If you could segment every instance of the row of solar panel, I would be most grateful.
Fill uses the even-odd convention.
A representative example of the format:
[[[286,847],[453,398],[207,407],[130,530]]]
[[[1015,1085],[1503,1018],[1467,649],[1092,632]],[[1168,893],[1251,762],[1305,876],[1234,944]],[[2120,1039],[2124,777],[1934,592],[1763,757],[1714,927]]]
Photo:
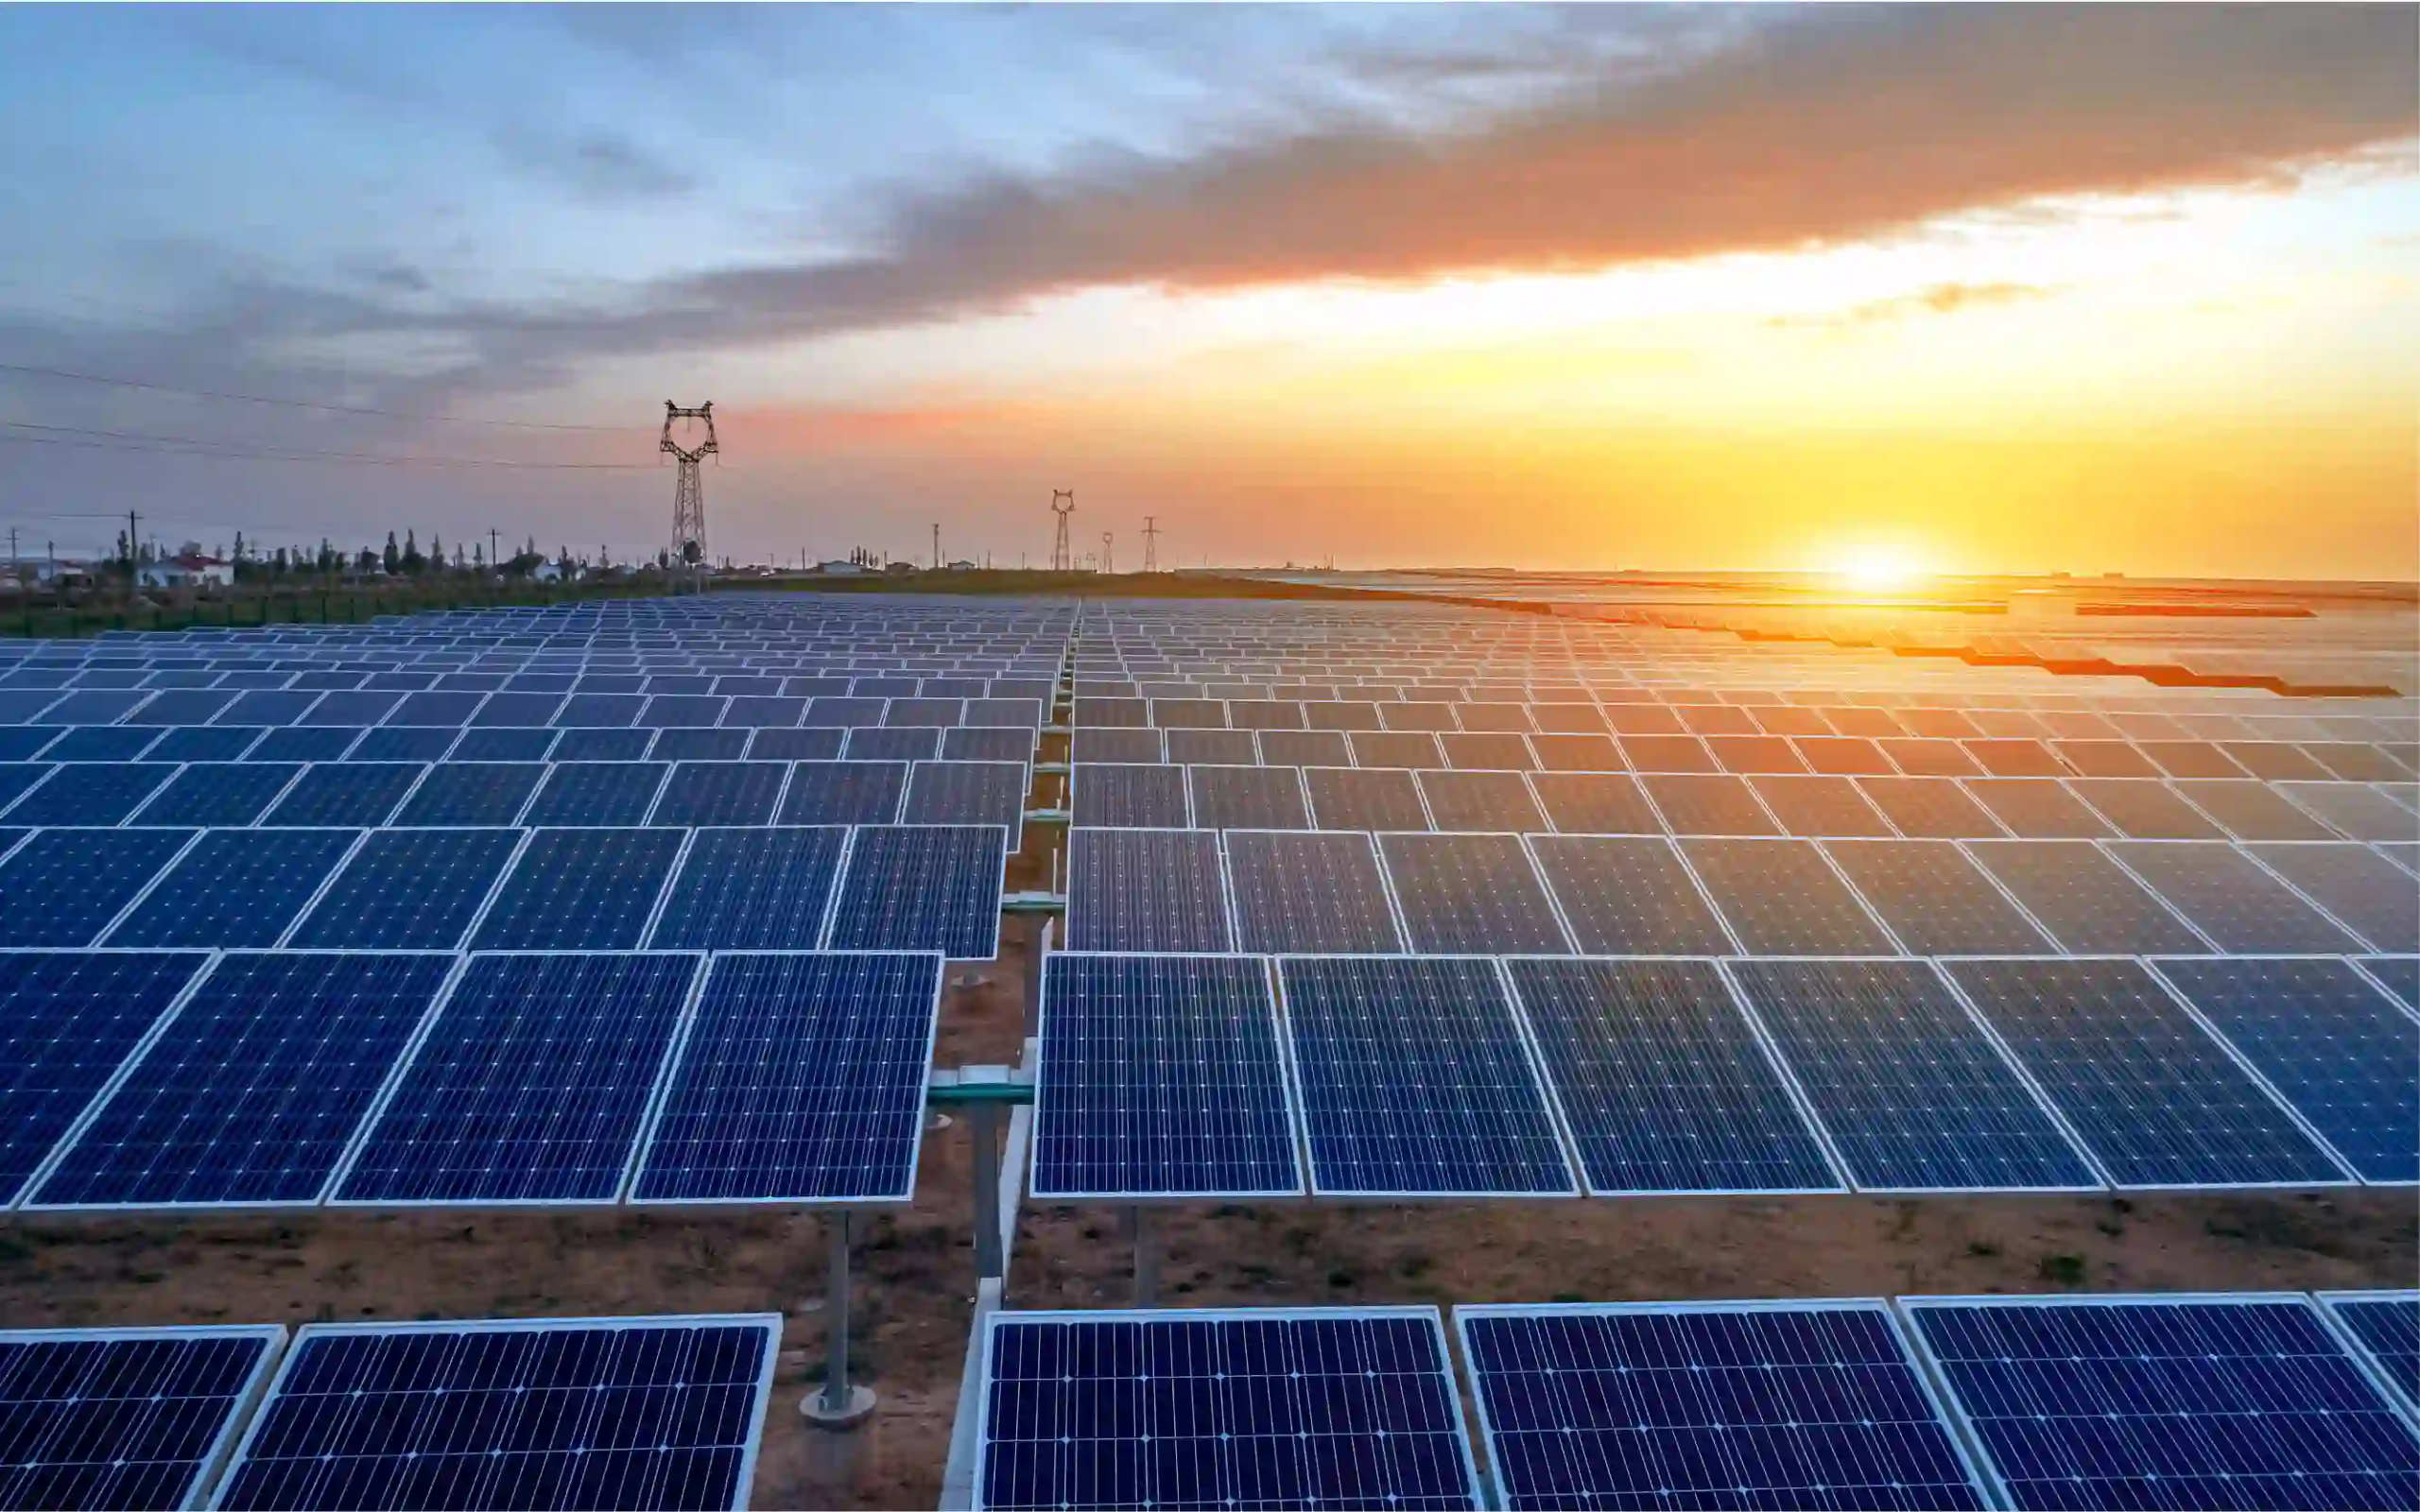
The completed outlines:
[[[2420,951],[2420,881],[2375,849],[2340,841],[2248,846],[2213,842],[1831,840],[1300,831],[1076,829],[1069,840],[1067,942],[1071,948],[1140,952],[1860,955],[2248,954],[2406,954]]]
[[[367,729],[333,726],[0,726],[0,760],[55,764],[103,762],[166,764],[207,762],[441,761],[832,760],[1032,760],[1038,732],[1030,726],[950,726],[577,728],[392,726]]]
[[[340,692],[195,689],[157,691],[91,691],[68,693],[0,690],[0,726],[309,726],[355,729],[381,727],[469,728],[718,728],[1035,726],[1041,723],[1046,695],[1009,697],[752,696],[446,692]]]
[[[1857,960],[1065,954],[1046,963],[1030,1191],[1041,1200],[1316,1195],[1368,1198],[1720,1193],[2034,1191],[2411,1183],[2420,1178],[2420,1022],[2413,959],[2357,965],[2342,958]]]
[[[14,847],[0,863],[0,947],[26,948],[478,950],[771,949],[937,950],[958,960],[996,956],[1009,832],[993,825],[909,825],[754,828],[384,829],[174,830],[0,832]]]
[[[2420,1348],[2420,1292],[2056,1297],[1931,1297],[1802,1301],[1462,1306],[1453,1315],[1498,1504],[1514,1512],[1763,1507],[1863,1512],[1878,1508],[2408,1508],[2420,1499],[2420,1435],[2411,1417]],[[984,1326],[976,1505],[984,1508],[1479,1508],[1484,1500],[1442,1317],[1434,1307],[993,1314]]]
[[[182,826],[515,826],[648,824],[674,826],[911,822],[1021,825],[1031,777],[1023,761],[709,761],[416,764],[380,762],[0,765],[0,824],[94,828]]]
[[[0,1508],[87,1509],[220,1507],[260,1509],[500,1507],[723,1509],[745,1507],[780,1344],[779,1314],[304,1325],[291,1339],[281,1325],[0,1332]]]
[[[2196,739],[2162,715],[1991,713],[1956,709],[1597,701],[1346,701],[1110,697],[1083,694],[1079,686],[1070,722],[1077,729],[1472,733],[1583,733],[1705,738],[1749,761],[1789,762],[1786,739],[1861,738],[1904,746],[1911,742],[1947,741],[1980,769],[2010,775],[2134,775],[2342,777],[2357,780],[2410,779],[2420,761],[2420,748],[2385,749],[2371,733],[2348,740],[2307,739],[2309,750],[2283,740]],[[2239,768],[2221,749],[2234,744],[2251,747]],[[2273,772],[2259,769],[2263,760],[2294,768]],[[1746,765],[1747,770],[1799,769],[1792,765]]]
[[[943,964],[939,954],[889,953],[651,954],[46,953],[0,953],[0,1196],[29,1211],[365,1206],[905,1202],[912,1194]]]
[[[2265,783],[2252,780],[1981,779],[1493,770],[1325,766],[1078,763],[1070,777],[1073,823],[1086,827],[1292,828],[1714,834],[1795,834],[1805,837],[2235,838],[2266,841],[2343,838],[2385,843],[2420,844],[2420,793],[2396,785],[2333,782]]]
[[[74,672],[33,664],[0,674],[0,692],[209,690],[261,691],[484,694],[540,696],[617,695],[767,698],[933,701],[1049,698],[1052,678],[899,675],[790,675],[760,668],[717,672],[606,671],[585,666],[554,669],[424,670],[244,664],[111,668],[91,663]]]

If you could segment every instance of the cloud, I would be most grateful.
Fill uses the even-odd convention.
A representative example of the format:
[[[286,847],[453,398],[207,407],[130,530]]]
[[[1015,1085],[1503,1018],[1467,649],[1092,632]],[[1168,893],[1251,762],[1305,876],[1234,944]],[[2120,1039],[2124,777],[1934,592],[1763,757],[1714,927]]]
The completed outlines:
[[[567,135],[515,126],[496,132],[491,139],[496,149],[514,164],[590,196],[606,198],[667,197],[682,194],[697,186],[698,178],[676,163],[619,135],[599,131]]]
[[[1972,308],[2000,306],[2047,298],[2054,291],[2039,285],[2009,283],[1972,284],[1952,282],[1935,284],[1910,294],[1857,303],[1838,312],[1819,315],[1774,317],[1764,321],[1767,326],[1779,329],[1797,328],[1845,329],[1884,323],[1921,314],[1951,314]]]

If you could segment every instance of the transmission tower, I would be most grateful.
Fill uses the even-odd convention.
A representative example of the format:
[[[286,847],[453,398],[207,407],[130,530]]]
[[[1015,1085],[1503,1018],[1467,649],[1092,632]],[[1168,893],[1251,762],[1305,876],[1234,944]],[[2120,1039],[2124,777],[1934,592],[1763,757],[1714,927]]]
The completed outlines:
[[[1056,573],[1066,573],[1074,570],[1068,518],[1075,510],[1073,490],[1054,490],[1051,507],[1056,517],[1056,528],[1050,570]]]
[[[671,548],[675,561],[697,563],[707,559],[700,461],[706,455],[718,454],[710,401],[695,408],[683,408],[667,400],[660,451],[675,457],[677,463]],[[673,438],[675,421],[702,420],[706,428],[704,441],[693,447],[684,447]]]
[[[1156,538],[1160,532],[1156,524],[1156,517],[1147,515],[1145,527],[1142,533],[1145,541],[1145,549],[1142,572],[1148,576],[1158,572],[1156,551]]]
[[[1104,531],[1102,535],[1101,572],[1105,575],[1114,573],[1114,532]]]

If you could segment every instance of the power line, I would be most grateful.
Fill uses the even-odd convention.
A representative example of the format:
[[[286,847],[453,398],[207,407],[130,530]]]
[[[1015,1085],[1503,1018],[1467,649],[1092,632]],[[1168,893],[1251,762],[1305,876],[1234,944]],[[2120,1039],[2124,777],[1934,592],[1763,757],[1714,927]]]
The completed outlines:
[[[48,444],[114,452],[255,460],[314,462],[359,465],[461,467],[515,470],[618,471],[656,471],[650,464],[517,461],[505,459],[370,453],[261,446],[249,442],[0,421],[0,428],[11,432],[35,432],[39,435],[0,435],[0,441],[26,444]]]
[[[224,391],[203,390],[28,365],[0,363],[1,372],[220,401],[311,410],[320,412],[412,420],[433,422],[533,430],[623,434],[628,428],[566,423],[536,422],[402,411],[374,407],[283,399]]]

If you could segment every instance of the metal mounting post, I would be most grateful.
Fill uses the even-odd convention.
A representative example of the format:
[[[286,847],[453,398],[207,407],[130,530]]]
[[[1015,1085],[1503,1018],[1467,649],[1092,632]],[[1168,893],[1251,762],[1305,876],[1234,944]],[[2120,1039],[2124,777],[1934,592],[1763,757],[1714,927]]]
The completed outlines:
[[[999,1187],[999,1124],[1001,1102],[977,1102],[969,1108],[970,1135],[974,1142],[975,1244],[978,1279],[994,1279],[1002,1277],[1001,1230],[998,1208]]]
[[[827,1356],[824,1387],[807,1395],[801,1404],[802,1415],[818,1426],[835,1431],[852,1428],[871,1415],[876,1400],[872,1388],[852,1384],[848,1379],[850,1284],[850,1213],[838,1210],[827,1216],[828,1277],[824,1310],[827,1320]]]
[[[1159,1259],[1151,1214],[1149,1209],[1138,1206],[1127,1208],[1125,1227],[1132,1246],[1133,1267],[1133,1305],[1140,1307],[1156,1306],[1158,1285]]]

